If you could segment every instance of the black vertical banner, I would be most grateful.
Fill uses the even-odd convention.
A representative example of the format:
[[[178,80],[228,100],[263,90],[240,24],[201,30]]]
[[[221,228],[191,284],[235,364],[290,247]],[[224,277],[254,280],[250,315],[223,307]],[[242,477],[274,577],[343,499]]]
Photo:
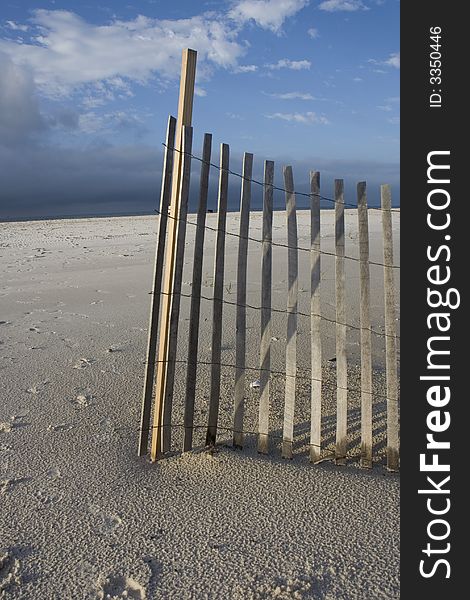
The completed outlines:
[[[404,600],[419,598],[455,598],[468,595],[464,581],[467,559],[465,548],[469,530],[468,501],[463,486],[469,479],[465,466],[470,443],[470,424],[466,419],[468,396],[466,377],[470,377],[470,354],[467,341],[470,327],[465,316],[467,301],[463,286],[468,273],[470,234],[468,230],[470,199],[463,185],[465,156],[462,141],[469,131],[468,119],[463,110],[468,82],[465,18],[458,13],[459,3],[429,0],[423,3],[403,2],[401,8],[401,319],[402,326],[401,359],[401,596]]]

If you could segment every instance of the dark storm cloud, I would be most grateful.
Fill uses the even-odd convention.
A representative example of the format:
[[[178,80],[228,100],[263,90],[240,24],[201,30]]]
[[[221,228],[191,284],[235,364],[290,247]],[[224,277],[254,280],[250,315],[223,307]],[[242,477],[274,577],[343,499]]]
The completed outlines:
[[[20,145],[29,140],[31,135],[44,130],[48,126],[40,113],[35,92],[35,87],[31,72],[25,68],[15,65],[7,55],[0,51],[0,144],[12,146]]]
[[[158,207],[161,174],[162,156],[160,149],[147,146],[90,146],[84,149],[60,148],[34,145],[29,147],[25,145],[21,149],[0,147],[0,177],[1,181],[0,202],[0,218],[15,217],[89,214],[151,212]],[[392,183],[395,205],[399,200],[398,166],[376,163],[353,161],[330,161],[312,158],[310,162],[300,161],[293,163],[296,191],[308,193],[308,172],[313,168],[320,170],[322,175],[322,194],[331,197],[333,193],[333,179],[344,177],[347,203],[356,203],[355,186],[359,180],[367,180],[369,204],[377,206],[379,202],[379,187],[381,183]],[[239,204],[240,188],[240,178],[230,176],[229,209],[236,210]],[[193,175],[191,183],[190,209],[195,211],[197,204],[199,161],[193,161]],[[217,203],[217,183],[218,173],[212,168],[208,207],[215,210]],[[259,210],[262,206],[262,187],[253,183],[252,192],[252,207]],[[290,161],[279,159],[276,163],[276,185],[283,187],[281,167]],[[262,180],[263,159],[255,157],[254,178]],[[231,163],[233,171],[241,172],[241,157],[233,152]],[[275,208],[283,208],[285,200],[282,192],[275,192]],[[298,195],[297,201],[299,208],[308,207],[308,199]],[[331,208],[331,203],[323,202],[322,207]]]
[[[84,149],[56,148],[35,146],[30,148],[23,147],[20,153],[16,149],[0,147],[0,176],[2,180],[0,218],[14,217],[63,215],[72,214],[98,214],[106,212],[127,212],[151,210],[157,205],[158,172],[161,164],[161,156],[153,148],[133,146],[129,147],[93,146]]]
[[[70,110],[60,110],[54,114],[48,115],[47,122],[50,127],[55,127],[57,126],[72,130],[78,129],[79,125],[79,115],[76,111]]]

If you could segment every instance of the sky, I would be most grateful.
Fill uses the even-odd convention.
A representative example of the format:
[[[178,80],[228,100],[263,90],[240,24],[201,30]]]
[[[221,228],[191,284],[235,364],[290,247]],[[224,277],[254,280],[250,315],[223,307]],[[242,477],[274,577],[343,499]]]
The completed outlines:
[[[261,177],[264,159],[276,161],[276,182],[282,184],[282,165],[292,164],[297,188],[306,192],[309,169],[322,170],[322,193],[331,196],[334,178],[346,179],[346,202],[355,202],[355,182],[367,180],[370,204],[377,203],[379,183],[392,183],[395,205],[399,200],[399,0],[162,0],[81,2],[74,0],[2,1],[0,12],[0,218],[144,212],[158,206],[162,152],[168,114],[176,115],[182,48],[189,47],[198,51],[196,90],[193,118],[195,153],[200,153],[204,132],[213,133],[213,160],[217,162],[221,141],[230,144],[231,168],[239,173],[244,150],[255,154],[255,175]],[[233,209],[239,204],[237,181],[231,182],[229,203]],[[215,190],[216,174],[212,175],[211,190]]]

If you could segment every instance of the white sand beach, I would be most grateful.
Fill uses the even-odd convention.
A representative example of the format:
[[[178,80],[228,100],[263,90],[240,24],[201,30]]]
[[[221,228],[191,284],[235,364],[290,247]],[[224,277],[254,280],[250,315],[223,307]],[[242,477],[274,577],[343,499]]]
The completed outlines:
[[[371,471],[358,467],[360,426],[359,331],[348,329],[350,444],[347,466],[336,466],[328,457],[334,445],[335,407],[334,324],[323,322],[324,390],[324,462],[314,466],[308,462],[310,388],[305,379],[298,380],[294,459],[281,460],[278,441],[282,428],[284,378],[272,377],[272,450],[269,456],[258,455],[250,434],[244,451],[231,449],[231,433],[219,431],[217,451],[207,453],[201,445],[206,431],[210,366],[201,366],[197,377],[195,451],[180,455],[185,366],[178,363],[175,379],[173,453],[156,464],[137,456],[137,450],[149,310],[158,217],[146,216],[0,223],[0,599],[63,600],[118,598],[149,599],[234,599],[397,600],[399,596],[399,475],[384,468],[385,422],[384,338],[373,335],[375,464]],[[286,307],[287,259],[285,248],[274,248],[273,307]],[[347,260],[347,323],[359,325],[359,264]],[[371,265],[372,328],[383,333],[383,267]],[[335,316],[333,256],[322,256],[322,312],[332,320]],[[247,303],[259,306],[261,258],[259,244],[250,243]],[[236,301],[237,237],[226,237],[225,299]],[[223,368],[219,425],[232,426],[234,369]],[[285,370],[286,317],[273,315],[273,369]],[[225,305],[223,329],[223,363],[235,363],[235,308]],[[310,363],[310,319],[299,317],[298,374],[308,374]],[[310,300],[309,253],[299,252],[299,310],[308,313]],[[248,366],[259,364],[259,311],[248,310]],[[210,361],[211,302],[201,302],[200,361]],[[383,262],[380,211],[369,210],[371,261]],[[207,231],[203,273],[203,295],[212,296],[214,232]],[[258,395],[248,384],[259,376],[253,370],[247,373],[246,430],[255,432]],[[346,209],[346,255],[358,257],[357,213]],[[334,253],[334,211],[322,211],[322,250]],[[182,298],[178,359],[186,360],[189,299]],[[190,294],[194,228],[188,224],[183,293]],[[287,243],[285,213],[274,213],[273,241]],[[299,246],[309,247],[309,213],[298,211]],[[399,211],[393,211],[395,264],[399,265]],[[260,239],[262,215],[252,212],[250,235]],[[228,215],[227,231],[238,231],[238,215]],[[216,214],[207,214],[207,224],[216,228]]]

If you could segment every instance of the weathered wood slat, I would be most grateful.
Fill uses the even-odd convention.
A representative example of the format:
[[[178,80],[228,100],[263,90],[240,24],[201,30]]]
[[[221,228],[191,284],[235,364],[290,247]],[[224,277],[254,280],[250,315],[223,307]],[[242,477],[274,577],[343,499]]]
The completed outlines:
[[[271,329],[272,263],[272,230],[273,208],[273,193],[274,161],[265,161],[264,176],[262,250],[261,329],[260,358],[260,387],[258,452],[266,454],[269,452],[269,422],[270,400],[270,377]]]
[[[178,109],[178,116],[175,137],[175,147],[176,153],[173,166],[172,186],[171,191],[170,214],[171,219],[168,225],[168,234],[166,243],[164,272],[162,286],[160,329],[157,358],[157,366],[155,386],[155,405],[153,423],[153,432],[151,446],[151,460],[156,461],[161,452],[163,410],[166,380],[170,321],[171,295],[173,288],[173,283],[175,263],[175,251],[177,232],[177,223],[176,218],[179,213],[179,206],[182,160],[182,127],[191,125],[196,69],[197,52],[186,48],[182,54],[182,62]]]
[[[317,463],[321,457],[321,427],[322,405],[322,354],[321,331],[321,301],[320,297],[321,273],[320,234],[320,172],[310,171],[310,179],[311,195],[310,199],[311,219],[311,250],[310,254],[311,268],[311,298],[310,302],[311,324],[311,371],[312,375],[311,392],[311,419],[310,442],[310,462]]]
[[[282,456],[286,458],[292,458],[293,454],[292,448],[293,444],[295,402],[296,388],[297,356],[297,322],[298,300],[298,247],[296,204],[292,167],[288,166],[284,168],[284,184],[286,199],[288,245],[288,281],[287,304],[287,327],[286,362],[285,399],[283,433]]]
[[[138,451],[138,455],[143,457],[147,452],[150,427],[150,420],[152,393],[154,383],[156,352],[157,343],[161,285],[162,281],[169,202],[170,202],[175,136],[176,120],[173,116],[169,116],[167,130],[163,164],[158,238],[155,258],[148,335],[141,418]]]
[[[197,365],[199,330],[203,258],[208,191],[211,153],[212,135],[206,132],[204,139],[200,178],[199,200],[194,248],[192,285],[191,290],[191,301],[189,327],[188,352],[185,401],[184,423],[185,427],[183,446],[183,451],[188,451],[192,449],[194,416],[194,405],[196,390]]]
[[[222,326],[225,246],[226,220],[228,192],[229,146],[221,143],[220,160],[219,194],[218,201],[218,221],[216,239],[214,274],[214,287],[212,325],[212,337],[211,382],[208,427],[206,437],[206,446],[214,446],[216,442],[220,391]]]
[[[370,280],[369,257],[369,239],[368,216],[366,189],[366,182],[359,182],[357,186],[358,220],[359,237],[360,277],[360,333],[361,355],[361,466],[368,468],[372,468],[373,452],[372,423],[372,357],[370,311]]]
[[[345,270],[345,235],[344,212],[344,181],[338,178],[335,182],[335,237],[336,247],[335,270],[336,304],[336,360],[337,382],[337,416],[335,462],[342,465],[346,464],[347,442],[347,378],[346,327]]]
[[[387,397],[387,468],[393,472],[399,469],[399,430],[398,407],[398,383],[396,337],[396,303],[393,261],[393,235],[391,205],[391,189],[389,185],[381,185],[381,199],[383,234],[384,276],[385,310],[386,379]]]
[[[245,153],[243,159],[241,194],[239,239],[237,273],[237,299],[236,322],[236,362],[234,400],[234,421],[233,446],[243,448],[244,437],[243,433],[244,411],[245,380],[246,344],[246,289],[248,242],[251,195],[251,184],[253,160],[253,154]]]
[[[170,317],[168,352],[167,374],[164,398],[162,442],[162,450],[164,454],[171,449],[171,423],[172,405],[176,364],[179,318],[181,299],[182,280],[184,260],[187,214],[189,194],[191,170],[192,128],[184,126],[183,131],[183,150],[182,177],[180,191],[180,210],[178,216],[178,227],[175,254],[175,267]]]

